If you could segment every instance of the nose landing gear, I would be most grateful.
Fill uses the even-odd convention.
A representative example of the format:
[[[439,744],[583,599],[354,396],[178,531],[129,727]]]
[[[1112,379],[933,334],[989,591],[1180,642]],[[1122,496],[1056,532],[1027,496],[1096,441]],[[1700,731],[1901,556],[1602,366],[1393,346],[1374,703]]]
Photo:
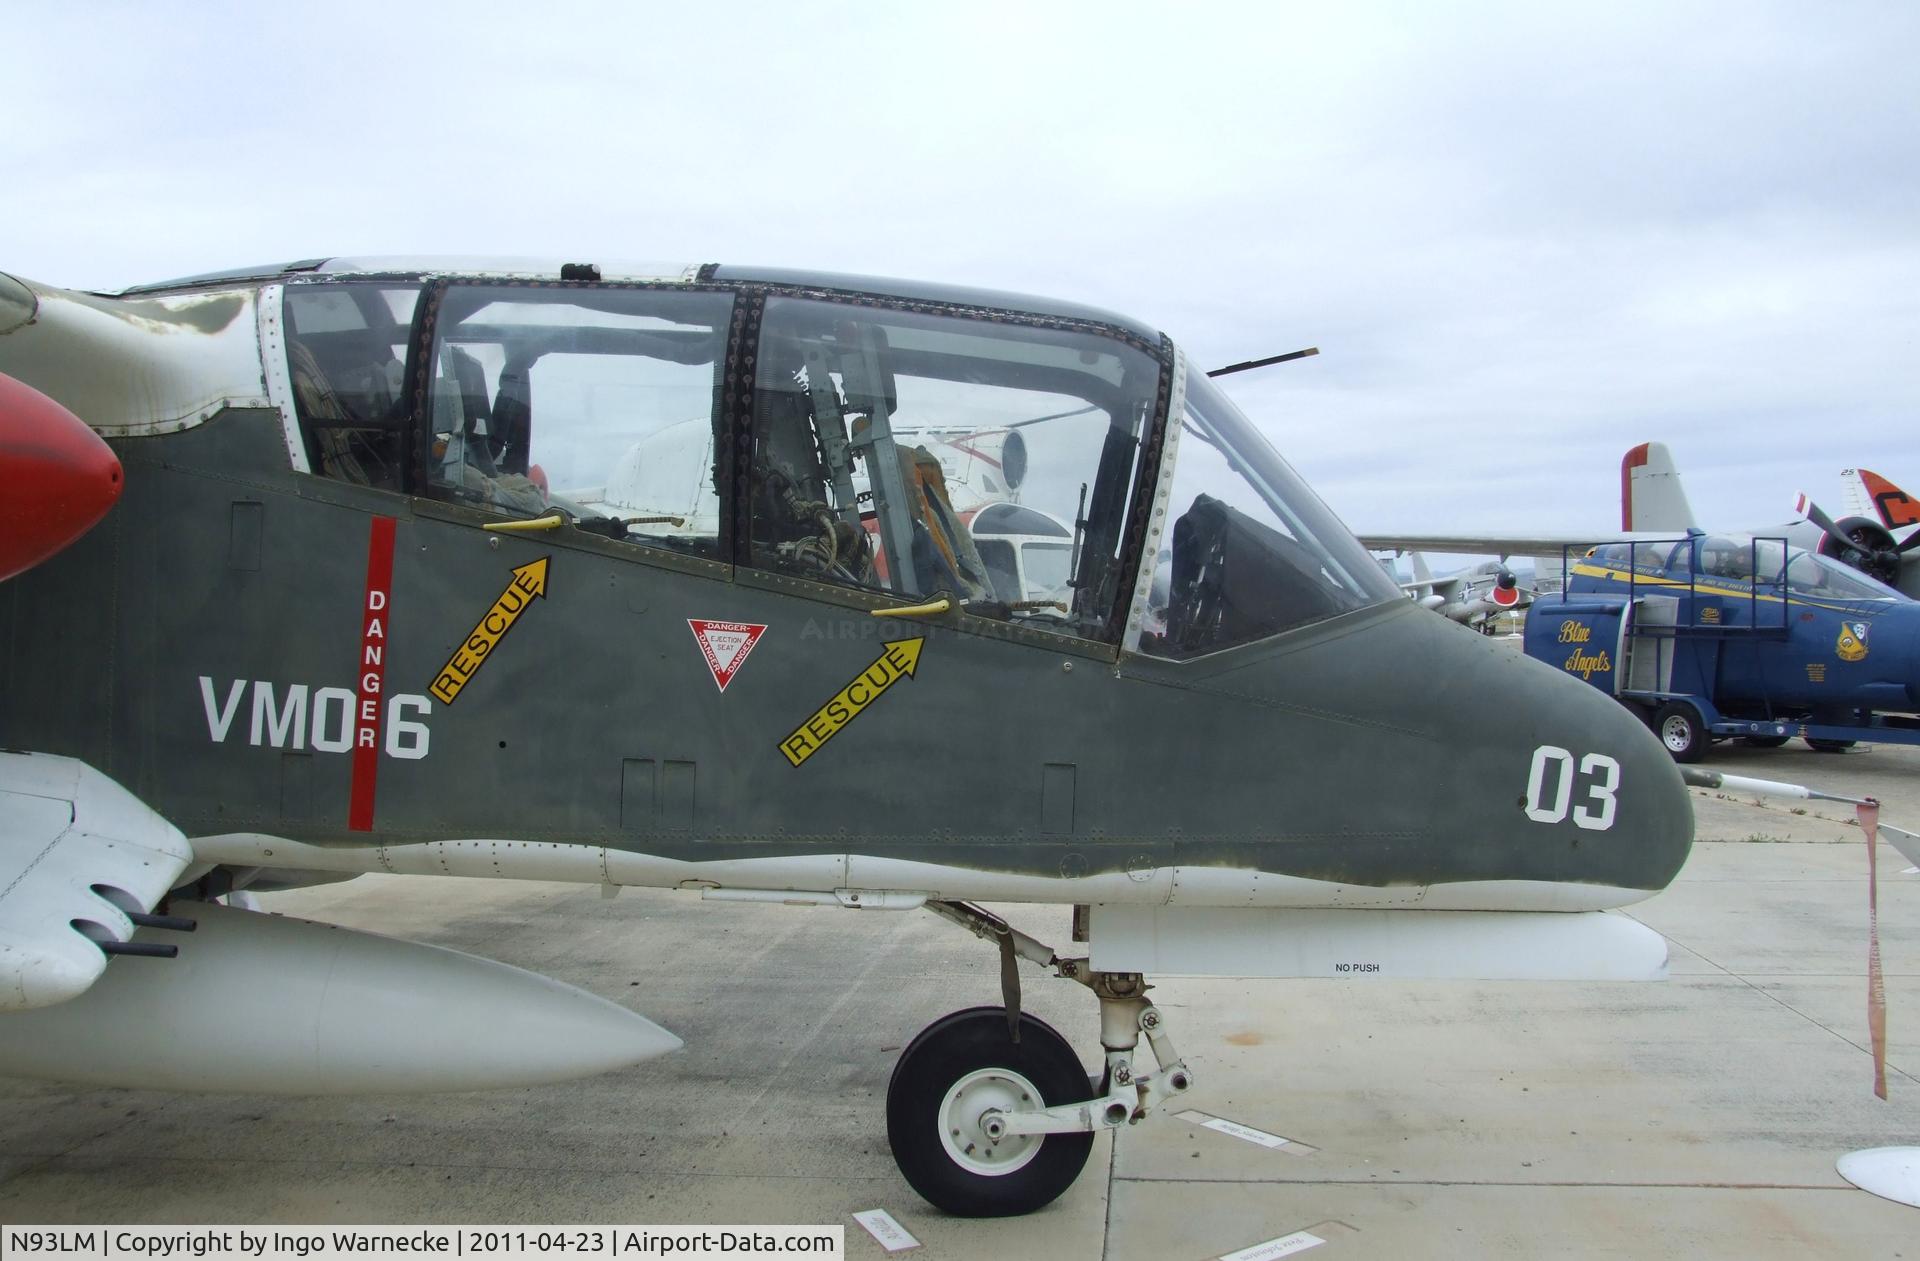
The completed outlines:
[[[1052,1201],[1076,1180],[1089,1155],[1094,1133],[1009,1134],[1004,1118],[1024,1108],[1041,1109],[1078,1100],[1088,1092],[1087,1079],[1076,1053],[1060,1034],[1030,1014],[1020,1016],[1021,1042],[1011,1041],[1004,1009],[980,1007],[952,1013],[924,1029],[900,1055],[887,1095],[888,1138],[898,1167],[916,1191],[937,1207],[960,1216],[1008,1216],[1028,1213]]]
[[[1139,974],[1094,972],[1085,959],[1061,959],[1048,947],[981,909],[963,903],[933,902],[928,908],[1001,947],[1006,1008],[978,1007],[950,1014],[924,1029],[903,1052],[895,1068],[887,1099],[888,1139],[898,1167],[911,1186],[934,1206],[961,1216],[1011,1216],[1041,1208],[1069,1188],[1084,1167],[1096,1131],[1137,1123],[1166,1098],[1189,1090],[1193,1077],[1173,1048],[1162,1014],[1144,997],[1148,986]],[[1090,1086],[1078,1056],[1062,1036],[1044,1022],[1019,1011],[1019,985],[1010,960],[1017,954],[1091,988],[1101,1004],[1101,1038],[1107,1060],[1103,1089]],[[1144,1032],[1157,1062],[1156,1072],[1138,1072],[1133,1057]]]

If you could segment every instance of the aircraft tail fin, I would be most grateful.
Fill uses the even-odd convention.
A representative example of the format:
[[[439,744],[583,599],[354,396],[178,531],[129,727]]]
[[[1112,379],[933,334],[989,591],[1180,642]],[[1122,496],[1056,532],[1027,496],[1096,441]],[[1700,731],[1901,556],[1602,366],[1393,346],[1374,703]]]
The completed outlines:
[[[1920,502],[1880,475],[1865,469],[1847,469],[1841,474],[1846,484],[1849,505],[1854,515],[1868,516],[1878,519],[1888,530],[1895,530],[1920,523]]]
[[[1414,582],[1419,583],[1425,583],[1431,581],[1432,575],[1423,553],[1417,551],[1410,553],[1410,559]]]
[[[1626,531],[1684,531],[1696,527],[1696,521],[1669,451],[1663,443],[1649,442],[1630,448],[1621,461],[1621,497],[1622,529]]]

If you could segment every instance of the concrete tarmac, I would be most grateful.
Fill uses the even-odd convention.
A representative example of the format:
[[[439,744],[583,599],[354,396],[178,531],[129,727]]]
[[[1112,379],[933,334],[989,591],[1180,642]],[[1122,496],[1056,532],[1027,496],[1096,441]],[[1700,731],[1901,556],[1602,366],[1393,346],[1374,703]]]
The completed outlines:
[[[1846,807],[1695,792],[1698,842],[1675,886],[1629,911],[1672,942],[1672,980],[1658,984],[1162,981],[1155,996],[1199,1081],[1182,1105],[1310,1145],[1271,1149],[1166,1116],[1098,1141],[1082,1179],[1056,1205],[1023,1220],[963,1221],[930,1210],[897,1175],[884,1140],[884,1098],[895,1055],[920,1027],[952,1009],[998,1002],[997,956],[933,915],[701,903],[693,894],[476,880],[379,877],[262,898],[263,907],[471,951],[555,976],[642,1011],[686,1040],[685,1051],[628,1071],[550,1088],[437,1096],[289,1099],[90,1089],[0,1079],[0,1222],[844,1223],[850,1257],[884,1256],[850,1214],[883,1207],[921,1241],[920,1257],[1211,1258],[1308,1228],[1325,1239],[1311,1258],[1920,1258],[1920,1212],[1856,1191],[1835,1174],[1834,1159],[1855,1148],[1920,1144],[1920,877],[1882,843],[1880,921],[1890,1014],[1889,1103],[1872,1096],[1865,1009],[1866,849]],[[1709,767],[1881,798],[1885,820],[1920,830],[1920,750],[1885,745],[1822,756],[1795,744],[1776,751],[1721,746]],[[1026,969],[1026,1004],[1097,1063],[1095,1003],[1080,988]],[[1002,908],[1021,926],[1065,948],[1064,908]]]

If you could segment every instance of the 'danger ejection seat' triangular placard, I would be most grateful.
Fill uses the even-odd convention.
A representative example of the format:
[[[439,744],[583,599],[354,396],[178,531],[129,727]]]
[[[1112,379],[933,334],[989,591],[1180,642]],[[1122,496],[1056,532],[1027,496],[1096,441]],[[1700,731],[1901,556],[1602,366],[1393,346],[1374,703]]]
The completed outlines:
[[[696,619],[689,619],[688,623],[700,647],[704,659],[719,690],[724,692],[766,630],[767,625]]]

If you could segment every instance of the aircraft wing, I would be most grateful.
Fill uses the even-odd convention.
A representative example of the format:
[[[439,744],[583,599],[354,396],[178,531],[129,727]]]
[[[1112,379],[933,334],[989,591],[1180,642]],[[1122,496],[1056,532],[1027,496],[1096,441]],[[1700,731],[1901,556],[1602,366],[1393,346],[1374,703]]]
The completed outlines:
[[[1421,550],[1474,555],[1521,556],[1545,559],[1559,559],[1567,548],[1579,549],[1605,542],[1675,540],[1681,533],[1603,531],[1578,535],[1512,534],[1448,535],[1358,533],[1359,540],[1367,548],[1385,550]]]
[[[1906,859],[1920,869],[1920,834],[1882,823],[1879,827],[1882,838],[1888,841],[1892,847]]]
[[[106,776],[68,757],[0,751],[0,1071],[46,1079],[143,1088],[311,1094],[469,1090],[554,1082],[629,1066],[680,1048],[681,1040],[636,1012],[552,978],[459,952],[296,919],[192,902],[175,902],[180,918],[166,921],[146,914],[200,858],[182,833]],[[181,962],[106,966],[112,953],[181,955]],[[165,940],[191,930],[187,945]]]
[[[84,993],[101,975],[109,959],[100,942],[125,942],[136,931],[131,915],[146,913],[176,882],[193,858],[191,846],[177,829],[105,776],[72,759],[50,755],[0,752],[0,1013],[61,1003]]]

